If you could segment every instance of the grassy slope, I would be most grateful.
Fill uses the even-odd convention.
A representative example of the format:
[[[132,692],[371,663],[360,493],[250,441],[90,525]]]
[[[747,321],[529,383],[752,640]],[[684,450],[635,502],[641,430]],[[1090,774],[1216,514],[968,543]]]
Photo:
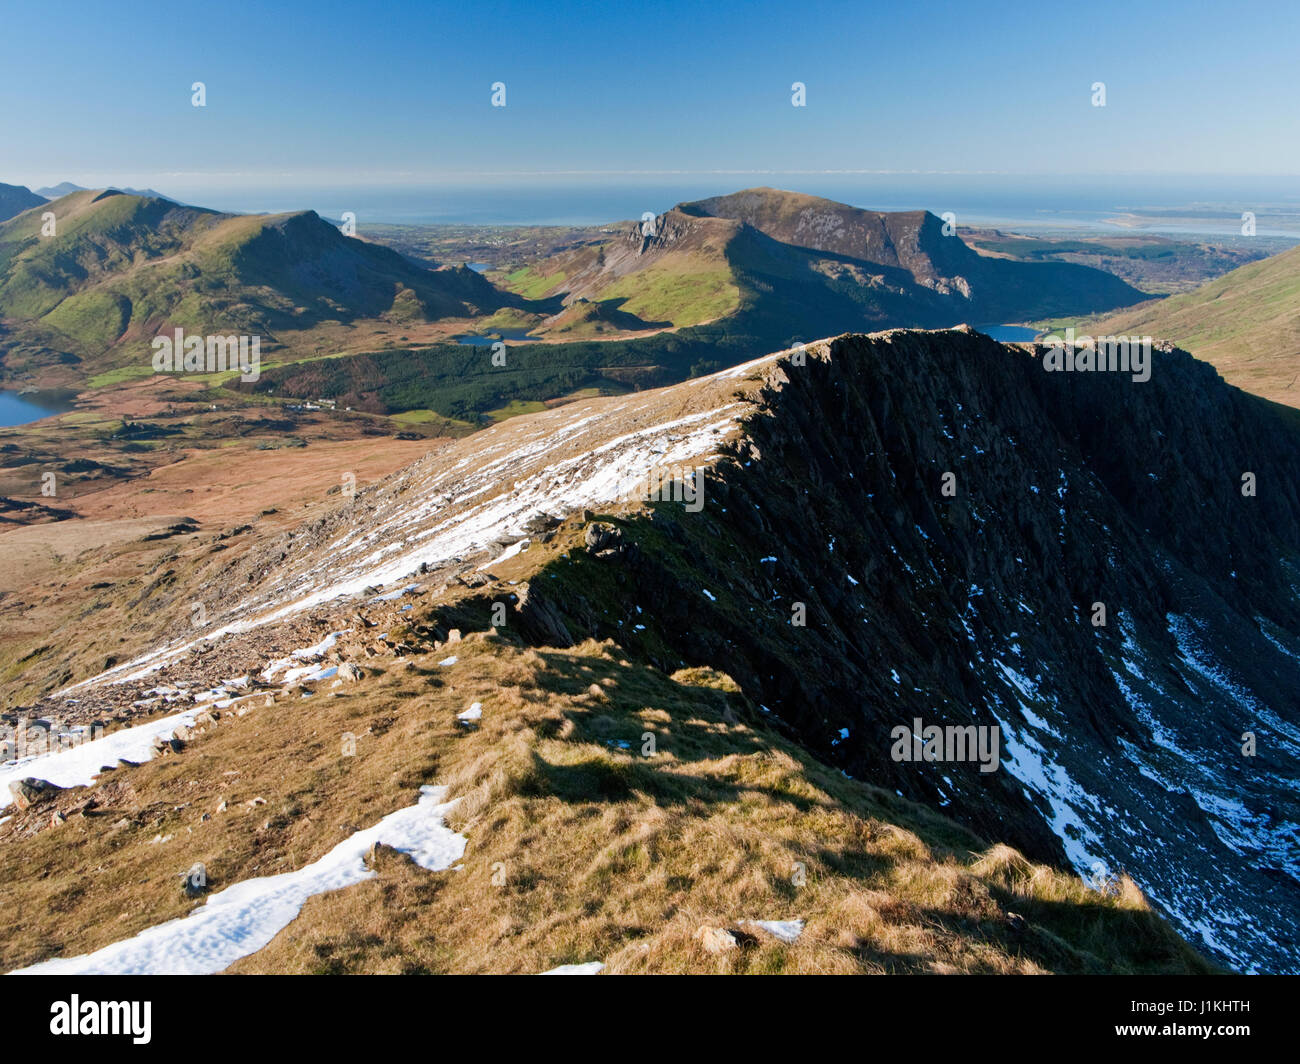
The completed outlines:
[[[1227,381],[1248,391],[1291,406],[1300,406],[1300,384],[1295,383],[1300,367],[1300,247],[1255,263],[1241,267],[1193,291],[1147,304],[1087,325],[1092,332],[1104,334],[1147,333],[1158,339],[1168,339],[1213,364]]]
[[[524,266],[511,272],[500,279],[503,286],[527,299],[540,299],[561,290],[567,274],[561,267],[550,267],[544,262]]]
[[[740,288],[727,259],[725,246],[692,241],[687,248],[648,258],[646,266],[627,272],[610,271],[601,277],[600,248],[588,247],[515,270],[502,279],[503,286],[527,299],[542,299],[566,293],[576,278],[581,278],[579,293],[591,300],[613,305],[619,312],[641,318],[642,328],[670,325],[677,328],[701,324],[736,312],[740,305]],[[611,250],[627,241],[625,235],[606,242]],[[638,323],[626,322],[629,329]]]
[[[732,313],[739,307],[739,288],[724,263],[701,256],[691,256],[683,261],[653,266],[635,278],[623,277],[608,287],[603,294],[607,298],[624,300],[619,308],[648,321],[669,321],[675,326],[700,324]]]
[[[150,356],[149,340],[159,331],[178,326],[193,334],[254,333],[264,335],[263,356],[268,355],[268,334],[308,331],[323,324],[376,318],[402,323],[471,316],[500,307],[501,299],[484,279],[464,269],[432,271],[412,265],[390,249],[346,238],[309,212],[275,216],[230,216],[134,196],[80,192],[49,205],[57,217],[57,236],[40,237],[40,211],[29,211],[0,226],[0,314],[15,324],[5,361],[11,370],[25,366],[25,358],[65,352],[84,360],[86,373],[102,383],[116,379],[104,374],[145,372]]]
[[[0,946],[0,969],[93,950],[191,910],[178,876],[195,861],[204,862],[213,889],[313,862],[353,831],[415,801],[420,784],[441,783],[458,802],[449,822],[469,839],[460,870],[424,871],[393,851],[378,854],[376,879],[313,900],[267,947],[233,966],[244,972],[533,972],[564,963],[603,960],[610,972],[1204,972],[1211,969],[1149,907],[1128,880],[1111,896],[1089,890],[1075,875],[1043,867],[879,786],[848,779],[773,731],[726,676],[705,668],[666,673],[634,660],[612,642],[529,648],[517,640],[513,623],[445,645],[449,627],[478,628],[491,595],[452,584],[445,593],[361,607],[373,629],[356,628],[337,648],[367,672],[356,684],[320,685],[308,700],[292,688],[251,699],[174,755],[102,775],[96,787],[58,796],[68,822],[50,827],[48,806],[0,825],[0,896],[10,927]],[[493,568],[497,582],[548,578],[582,542],[579,524]],[[693,937],[701,926],[746,930],[740,920],[806,919],[801,939],[787,946],[752,928],[740,949],[711,955]],[[364,656],[378,631],[409,649]],[[484,709],[479,727],[468,729],[454,718],[476,700]],[[357,735],[356,756],[342,757],[343,733]],[[99,807],[74,812],[91,795]]]
[[[0,954],[3,968],[94,949],[190,910],[177,876],[194,861],[204,861],[213,890],[245,878],[291,870],[319,857],[349,832],[415,800],[418,784],[440,781],[461,799],[450,822],[470,839],[461,871],[425,872],[394,852],[380,853],[375,880],[312,900],[267,948],[233,966],[242,972],[525,972],[600,958],[612,972],[995,972],[1204,971],[1208,968],[1150,911],[1130,883],[1114,898],[1091,892],[1076,877],[1036,865],[886,791],[845,779],[755,722],[727,677],[701,669],[667,676],[629,661],[612,645],[589,643],[570,650],[527,650],[500,636],[472,634],[456,647],[457,665],[437,668],[446,650],[380,660],[361,683],[303,701],[294,694],[208,729],[179,754],[109,774],[89,793],[102,804],[84,817],[0,845],[0,898],[11,916]],[[798,943],[786,946],[758,931],[744,949],[709,955],[692,937],[700,925],[740,929],[739,920],[798,918],[809,923]],[[483,704],[481,728],[468,731],[453,718],[473,700]],[[358,735],[356,757],[341,757],[342,732]],[[646,731],[657,739],[654,757],[640,753]],[[1008,911],[1025,918],[1023,931],[1010,926]]]

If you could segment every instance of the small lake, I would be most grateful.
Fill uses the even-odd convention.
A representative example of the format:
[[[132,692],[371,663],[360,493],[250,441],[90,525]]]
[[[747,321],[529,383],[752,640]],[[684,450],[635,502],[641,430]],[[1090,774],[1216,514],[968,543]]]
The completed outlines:
[[[996,324],[981,324],[973,327],[998,342],[1026,342],[1033,341],[1038,334],[1039,330],[1020,325]]]
[[[10,427],[29,423],[46,417],[73,409],[74,405],[70,398],[59,393],[41,392],[30,392],[22,394],[0,390],[0,427]]]
[[[454,337],[457,343],[469,345],[489,347],[495,343],[502,341],[521,343],[536,343],[541,341],[528,335],[528,329],[503,329],[495,331],[494,335],[481,335],[467,334]]]

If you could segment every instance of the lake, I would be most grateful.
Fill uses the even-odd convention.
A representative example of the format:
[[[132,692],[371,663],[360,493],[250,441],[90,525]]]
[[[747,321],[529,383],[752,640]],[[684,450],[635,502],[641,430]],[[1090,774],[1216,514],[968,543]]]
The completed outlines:
[[[42,392],[30,392],[21,395],[15,392],[0,390],[0,427],[10,427],[29,423],[46,417],[73,409],[74,405],[69,398],[58,393]]]
[[[465,345],[489,347],[500,341],[505,341],[517,343],[534,343],[543,342],[528,335],[527,329],[502,329],[494,331],[494,335],[485,335],[463,334],[455,337],[456,342]]]
[[[1039,330],[1019,325],[995,324],[981,324],[973,327],[998,342],[1026,342],[1033,341],[1038,334]]]

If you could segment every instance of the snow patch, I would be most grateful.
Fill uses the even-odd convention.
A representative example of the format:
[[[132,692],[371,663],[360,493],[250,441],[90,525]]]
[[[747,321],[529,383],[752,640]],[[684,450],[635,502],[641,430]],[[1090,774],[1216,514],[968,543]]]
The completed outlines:
[[[382,843],[409,855],[420,866],[434,871],[448,868],[463,855],[467,838],[447,828],[442,819],[455,802],[441,802],[446,788],[425,786],[417,803],[390,814],[371,827],[355,833],[313,863],[293,872],[242,881],[212,895],[205,904],[186,916],[152,927],[133,937],[83,956],[53,959],[21,970],[13,974],[214,974],[265,946],[296,917],[308,897],[354,885],[377,875],[365,865],[364,856],[373,844]]]

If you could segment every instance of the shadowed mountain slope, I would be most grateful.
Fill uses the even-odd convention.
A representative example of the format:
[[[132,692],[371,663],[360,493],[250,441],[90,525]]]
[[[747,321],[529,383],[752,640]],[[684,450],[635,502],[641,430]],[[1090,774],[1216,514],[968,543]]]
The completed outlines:
[[[1018,262],[981,256],[955,236],[944,234],[944,222],[925,211],[886,213],[863,210],[815,197],[769,189],[754,189],[677,206],[662,214],[621,228],[617,235],[541,259],[507,275],[502,282],[515,293],[534,299],[561,297],[569,309],[535,324],[533,335],[581,336],[611,331],[609,315],[592,322],[589,305],[619,312],[618,330],[628,333],[672,326],[680,329],[712,323],[733,346],[748,337],[770,346],[831,331],[1027,320],[1060,313],[1089,313],[1132,304],[1145,295],[1108,272],[1071,264]]]
[[[1111,274],[1088,267],[1055,263],[1019,263],[979,256],[955,234],[945,235],[943,222],[929,211],[881,212],[866,210],[814,196],[767,188],[758,188],[680,205],[680,210],[691,215],[731,219],[753,227],[784,244],[838,255],[906,273],[915,284],[949,298],[948,305],[959,320],[987,322],[1028,320],[1056,313],[1055,307],[1088,306],[1098,311],[1131,304],[1144,294]]]
[[[22,212],[45,203],[45,199],[23,186],[17,186],[0,183],[0,222]]]

